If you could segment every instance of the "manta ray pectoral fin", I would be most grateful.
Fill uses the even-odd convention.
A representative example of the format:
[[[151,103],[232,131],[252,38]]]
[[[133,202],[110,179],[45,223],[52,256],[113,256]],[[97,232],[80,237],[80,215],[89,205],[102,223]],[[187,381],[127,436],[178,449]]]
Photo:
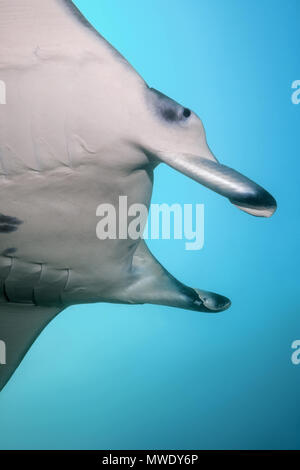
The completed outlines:
[[[157,304],[209,313],[214,313],[222,311],[228,308],[231,303],[229,299],[221,295],[210,292],[192,288],[183,284],[171,275],[156,259],[151,253],[143,240],[141,240],[135,253],[133,259],[131,281],[127,288],[122,287],[120,291],[115,293],[115,297],[114,301],[136,304],[141,303]]]
[[[53,307],[41,307],[30,304],[4,303],[0,305],[0,390],[4,387],[22,360],[27,351],[44,328],[63,308]]]
[[[198,156],[186,154],[177,155],[165,153],[159,153],[160,160],[189,177],[218,193],[228,198],[235,206],[252,215],[264,217],[269,217],[275,212],[277,205],[275,199],[263,188],[245,176],[233,169],[214,161]]]

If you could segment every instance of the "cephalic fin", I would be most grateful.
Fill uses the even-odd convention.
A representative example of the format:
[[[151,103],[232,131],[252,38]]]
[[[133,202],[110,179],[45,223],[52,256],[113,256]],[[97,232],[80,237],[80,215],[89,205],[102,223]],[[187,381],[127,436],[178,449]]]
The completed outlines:
[[[226,197],[236,206],[246,212],[254,216],[269,217],[275,212],[277,205],[275,199],[263,188],[239,172],[231,168],[221,164],[216,160],[207,159],[200,156],[188,154],[181,154],[175,155],[171,153],[163,152],[159,152],[158,156],[160,160],[175,169],[221,195]]]
[[[166,270],[151,253],[144,240],[141,240],[133,257],[131,280],[127,287],[124,286],[116,291],[108,301],[125,303],[138,304],[148,303],[150,304],[163,305],[207,313],[216,313],[227,309],[231,303],[229,299],[221,295],[203,290],[193,288],[185,285],[179,281]]]

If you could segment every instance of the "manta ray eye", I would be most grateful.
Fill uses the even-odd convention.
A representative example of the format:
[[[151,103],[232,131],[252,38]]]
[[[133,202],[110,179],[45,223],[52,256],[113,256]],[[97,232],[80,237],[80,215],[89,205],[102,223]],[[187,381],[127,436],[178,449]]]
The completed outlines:
[[[158,91],[153,88],[149,88],[148,102],[150,103],[152,108],[156,114],[162,118],[166,122],[172,124],[184,122],[188,118],[192,115],[191,111],[187,108],[185,108],[175,101],[162,93]]]

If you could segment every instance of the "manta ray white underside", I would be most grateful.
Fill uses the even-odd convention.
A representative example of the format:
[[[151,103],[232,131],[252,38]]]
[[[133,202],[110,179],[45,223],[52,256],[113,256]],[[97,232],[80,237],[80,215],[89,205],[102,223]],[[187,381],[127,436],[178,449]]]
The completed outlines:
[[[102,202],[117,205],[119,195],[128,195],[128,204],[137,203],[150,204],[154,169],[161,161],[224,196],[243,210],[257,216],[270,216],[276,208],[275,200],[262,188],[236,171],[220,164],[208,148],[202,123],[195,114],[147,85],[125,59],[95,31],[70,0],[0,0],[0,76],[6,86],[6,105],[0,105],[0,339],[6,347],[6,362],[0,365],[0,390],[4,386],[37,336],[52,318],[69,305],[91,302],[142,303],[160,304],[205,312],[219,312],[231,305],[228,299],[220,295],[185,286],[166,271],[150,253],[143,240],[98,240],[95,234],[95,209]]]

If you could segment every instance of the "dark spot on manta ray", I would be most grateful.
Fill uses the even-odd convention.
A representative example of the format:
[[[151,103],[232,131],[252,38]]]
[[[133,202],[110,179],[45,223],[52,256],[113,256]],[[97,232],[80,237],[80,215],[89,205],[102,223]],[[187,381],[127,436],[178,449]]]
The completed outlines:
[[[159,91],[153,88],[148,88],[148,91],[150,91],[151,103],[154,109],[155,113],[162,117],[164,121],[171,123],[180,123],[186,121],[191,115],[191,111],[187,108],[185,108],[181,105],[172,99],[168,97]]]
[[[24,222],[15,217],[7,216],[3,214],[0,214],[0,224],[6,223],[7,224],[19,225],[23,223]]]
[[[18,230],[18,226],[22,224],[24,222],[23,221],[15,217],[9,216],[2,214],[0,214],[0,233],[9,233]]]
[[[1,226],[0,224],[0,233],[10,233],[18,230],[18,227],[15,225],[2,224]]]
[[[2,256],[9,256],[13,254],[17,251],[17,249],[13,247],[5,249],[2,253]]]
[[[171,108],[162,108],[161,111],[162,116],[168,121],[176,121],[177,119],[177,115],[175,110]]]
[[[191,113],[191,112],[188,108],[184,108],[183,115],[183,116],[187,118],[190,117]]]

